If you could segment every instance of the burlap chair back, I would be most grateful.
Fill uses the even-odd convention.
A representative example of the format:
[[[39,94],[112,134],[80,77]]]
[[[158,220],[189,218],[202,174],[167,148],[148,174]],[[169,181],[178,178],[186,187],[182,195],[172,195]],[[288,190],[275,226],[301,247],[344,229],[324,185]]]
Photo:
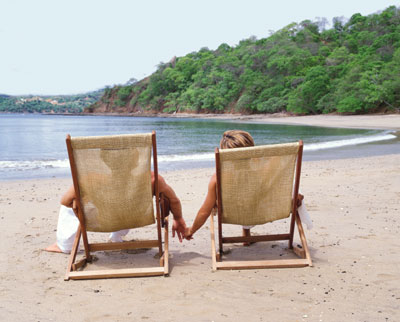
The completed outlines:
[[[282,144],[232,149],[220,149],[221,184],[222,212],[222,223],[245,225],[245,226],[263,224],[288,217],[291,211],[295,167],[295,163],[299,148],[299,143]]]
[[[121,135],[90,137],[76,137],[71,139],[74,157],[77,170],[77,176],[84,218],[87,231],[108,232],[145,226],[155,223],[154,218],[151,179],[151,166],[152,134],[138,134],[136,135]]]

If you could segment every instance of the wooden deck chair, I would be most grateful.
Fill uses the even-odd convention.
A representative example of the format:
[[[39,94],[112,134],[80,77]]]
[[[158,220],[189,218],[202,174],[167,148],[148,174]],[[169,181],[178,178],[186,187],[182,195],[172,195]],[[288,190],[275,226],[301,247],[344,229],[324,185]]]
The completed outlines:
[[[80,222],[69,260],[65,280],[142,276],[168,275],[168,218],[163,218],[160,209],[160,197],[158,183],[158,174],[156,140],[156,135],[154,131],[149,134],[121,135],[90,137],[79,137],[71,138],[69,134],[66,140],[76,198],[76,212]],[[92,261],[92,252],[101,251],[134,249],[138,248],[157,248],[160,256],[160,263],[157,267],[98,270],[77,270]],[[112,232],[125,229],[137,228],[154,224],[153,197],[151,179],[151,151],[153,151],[153,168],[155,180],[154,190],[156,206],[157,238],[153,240],[133,241],[109,243],[90,243],[86,232]],[[83,240],[85,258],[75,263],[76,256],[81,235]],[[162,225],[164,229],[164,252],[162,242]]]
[[[216,251],[213,214],[210,216],[211,226],[212,262],[213,270],[222,269],[275,268],[313,266],[300,218],[297,212],[297,199],[299,188],[303,146],[303,141],[294,143],[229,149],[215,149],[217,184],[217,208],[219,252]],[[234,261],[222,261],[223,249],[223,244],[245,242],[277,241],[278,240],[288,240],[289,247],[301,258],[274,260]],[[230,237],[223,235],[222,224],[232,224],[248,226],[263,224],[281,219],[288,218],[292,213],[287,233],[271,235]],[[297,225],[302,247],[293,247],[293,241],[295,224]]]

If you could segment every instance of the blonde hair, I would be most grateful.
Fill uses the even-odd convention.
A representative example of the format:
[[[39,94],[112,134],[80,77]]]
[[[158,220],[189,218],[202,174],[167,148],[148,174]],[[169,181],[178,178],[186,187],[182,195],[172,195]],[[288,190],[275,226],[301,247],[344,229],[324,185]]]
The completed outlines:
[[[252,137],[248,132],[239,130],[230,130],[225,132],[224,132],[223,136],[220,142],[220,148],[223,149],[235,148],[246,147],[250,147],[255,145]]]

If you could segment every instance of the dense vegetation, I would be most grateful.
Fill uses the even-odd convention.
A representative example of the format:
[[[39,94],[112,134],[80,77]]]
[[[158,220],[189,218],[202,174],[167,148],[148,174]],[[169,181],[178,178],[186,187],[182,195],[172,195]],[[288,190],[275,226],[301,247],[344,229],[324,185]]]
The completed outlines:
[[[343,18],[334,18],[330,29],[325,29],[326,20],[312,21],[308,20],[291,24],[263,39],[258,40],[254,38],[243,40],[235,48],[223,43],[214,51],[205,48],[182,57],[174,59],[169,63],[159,65],[157,71],[148,78],[128,86],[119,86],[107,89],[99,102],[86,109],[87,112],[125,112],[148,111],[179,112],[211,112],[270,113],[286,111],[298,114],[312,114],[336,112],[343,113],[367,113],[381,111],[398,111],[400,106],[400,8],[392,6],[381,12],[366,16],[356,13],[347,21]]]
[[[81,113],[84,108],[92,104],[100,99],[104,92],[104,90],[98,90],[98,91],[82,94],[73,95],[45,96],[16,96],[0,95],[0,112],[27,113]]]

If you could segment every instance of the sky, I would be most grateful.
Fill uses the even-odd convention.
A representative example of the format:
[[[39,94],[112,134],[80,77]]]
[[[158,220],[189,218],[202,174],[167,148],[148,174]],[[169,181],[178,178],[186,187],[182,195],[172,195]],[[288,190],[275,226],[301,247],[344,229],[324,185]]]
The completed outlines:
[[[293,22],[300,22],[307,19],[314,20],[325,17],[330,23],[333,17],[342,17],[349,18],[355,13],[367,15],[383,10],[391,5],[400,6],[400,1],[374,0],[240,0],[204,0],[198,1],[182,0],[18,0],[0,0],[0,94],[17,95],[49,95],[82,93],[127,82],[131,78],[141,79],[153,73],[160,62],[167,62],[174,56],[180,57],[204,47],[215,50],[222,42],[234,46],[244,39],[254,36],[261,39]]]

